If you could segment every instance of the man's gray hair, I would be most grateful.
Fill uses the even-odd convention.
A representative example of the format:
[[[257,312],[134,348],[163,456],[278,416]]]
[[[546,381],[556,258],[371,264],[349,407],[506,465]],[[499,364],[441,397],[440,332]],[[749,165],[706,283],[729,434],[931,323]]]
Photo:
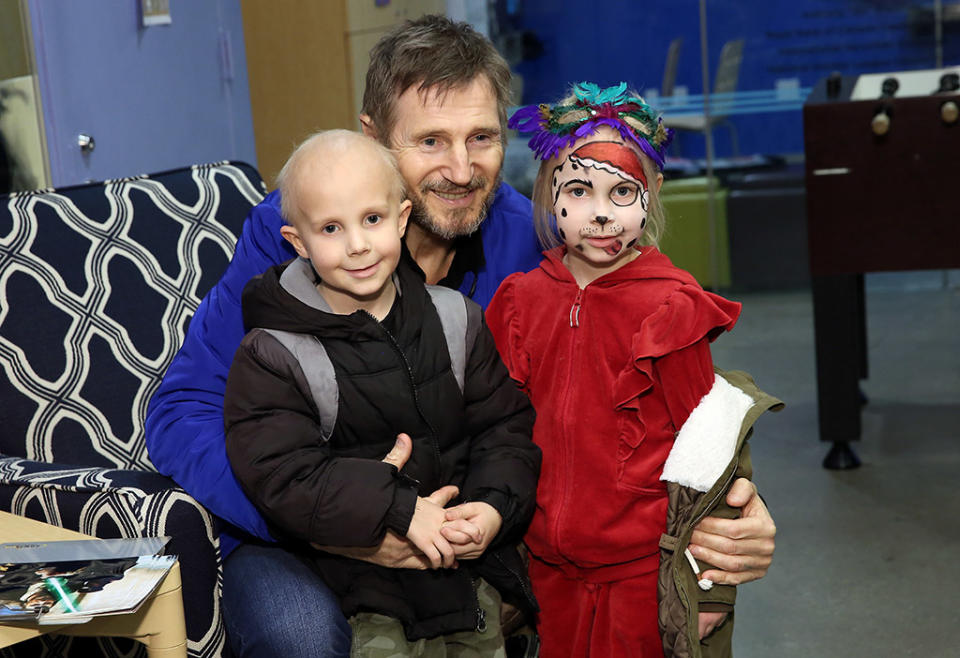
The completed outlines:
[[[482,75],[488,80],[496,97],[502,135],[505,139],[507,109],[510,103],[510,71],[506,62],[489,40],[466,23],[457,23],[443,16],[429,15],[413,20],[408,20],[381,38],[371,51],[361,111],[370,117],[380,141],[389,147],[395,120],[396,99],[414,84],[421,93],[434,89],[441,94],[453,89],[466,86]]]

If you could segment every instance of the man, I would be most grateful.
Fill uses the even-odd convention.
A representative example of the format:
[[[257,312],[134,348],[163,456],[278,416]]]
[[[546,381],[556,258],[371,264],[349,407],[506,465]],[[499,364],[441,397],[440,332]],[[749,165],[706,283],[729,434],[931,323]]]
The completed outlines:
[[[500,181],[510,72],[490,42],[464,24],[455,24],[442,17],[429,16],[404,24],[382,38],[372,50],[361,117],[362,130],[394,150],[414,206],[404,243],[428,282],[455,288],[485,307],[506,275],[534,268],[541,259],[533,228],[530,201]],[[239,296],[248,279],[296,255],[281,238],[280,194],[273,192],[250,213],[228,270],[199,306],[184,343],[147,410],[147,444],[153,463],[227,524],[220,538],[224,562],[224,612],[230,644],[237,655],[286,656],[348,655],[350,643],[349,628],[329,590],[299,559],[274,543],[268,526],[242,492],[229,467],[225,452],[222,410],[226,376],[235,351],[244,334]],[[715,582],[737,584],[764,576],[772,555],[775,526],[752,484],[745,480],[736,483],[727,502],[743,510],[741,520],[706,519],[694,534],[694,555],[726,571],[708,571],[704,575]],[[339,551],[383,566],[427,568],[423,556],[404,538],[388,533],[380,546]],[[410,446],[400,444],[386,459],[401,468]]]

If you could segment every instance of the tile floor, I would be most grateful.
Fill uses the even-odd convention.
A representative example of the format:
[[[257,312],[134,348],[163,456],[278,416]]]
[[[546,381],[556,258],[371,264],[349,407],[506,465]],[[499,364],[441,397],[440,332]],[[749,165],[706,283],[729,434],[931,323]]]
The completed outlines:
[[[854,446],[864,465],[853,471],[827,471],[820,465],[829,445],[818,441],[811,295],[807,292],[729,294],[745,304],[739,326],[714,344],[714,361],[723,367],[743,369],[753,373],[759,385],[787,402],[787,409],[762,419],[752,442],[756,479],[778,526],[775,562],[766,579],[740,588],[734,653],[738,658],[960,656],[955,630],[960,622],[960,587],[956,582],[960,547],[960,290],[949,274],[868,276],[867,291],[868,335],[871,375],[862,385],[870,401],[864,409],[862,440]]]

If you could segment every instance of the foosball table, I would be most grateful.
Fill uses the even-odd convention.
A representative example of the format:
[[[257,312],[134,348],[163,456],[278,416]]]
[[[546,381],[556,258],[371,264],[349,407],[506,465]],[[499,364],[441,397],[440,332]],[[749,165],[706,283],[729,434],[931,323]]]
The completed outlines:
[[[849,443],[860,438],[862,394],[858,382],[868,375],[865,308],[864,274],[870,272],[960,268],[960,174],[960,67],[941,69],[849,76],[835,74],[818,81],[803,108],[806,167],[807,216],[813,300],[820,439],[833,443],[823,465],[829,469],[854,468],[860,463]]]

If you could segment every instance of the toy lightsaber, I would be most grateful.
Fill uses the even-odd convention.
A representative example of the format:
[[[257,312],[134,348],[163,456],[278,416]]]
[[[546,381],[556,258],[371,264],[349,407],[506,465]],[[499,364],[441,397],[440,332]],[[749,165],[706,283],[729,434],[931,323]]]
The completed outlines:
[[[77,595],[66,586],[66,579],[61,577],[49,577],[44,579],[44,583],[46,587],[58,602],[63,604],[64,608],[69,612],[79,612],[77,605]]]

